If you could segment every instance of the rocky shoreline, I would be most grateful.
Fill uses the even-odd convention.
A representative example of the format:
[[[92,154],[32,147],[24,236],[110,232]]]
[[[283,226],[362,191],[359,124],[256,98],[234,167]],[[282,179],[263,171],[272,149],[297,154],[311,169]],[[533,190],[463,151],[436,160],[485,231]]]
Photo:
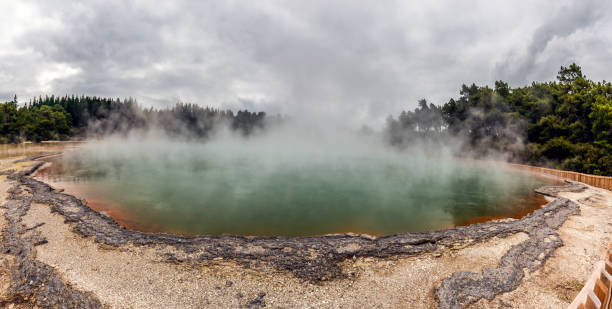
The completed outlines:
[[[520,285],[526,271],[532,272],[540,268],[557,248],[564,245],[556,231],[571,215],[580,214],[579,204],[565,198],[555,198],[552,202],[521,219],[505,219],[445,230],[420,233],[407,233],[381,237],[351,234],[288,238],[284,237],[248,237],[227,235],[213,236],[185,236],[134,231],[123,228],[109,217],[92,210],[80,199],[58,191],[46,184],[30,177],[44,162],[38,162],[27,169],[7,175],[13,184],[4,207],[8,227],[2,231],[2,251],[12,257],[11,282],[8,301],[16,302],[28,299],[43,307],[99,307],[103,304],[91,293],[78,291],[60,279],[52,268],[34,259],[36,246],[47,241],[36,233],[37,226],[27,227],[20,222],[32,203],[49,205],[51,211],[61,215],[75,233],[110,249],[119,249],[125,246],[142,246],[154,248],[160,262],[184,265],[200,265],[220,261],[232,261],[246,268],[270,268],[280,271],[287,271],[310,285],[350,277],[355,274],[344,272],[341,263],[356,258],[392,258],[400,256],[415,256],[471,246],[496,237],[503,238],[519,233],[527,233],[528,239],[512,247],[504,255],[496,268],[485,269],[482,273],[459,272],[444,280],[434,289],[441,308],[460,308],[475,302],[482,298],[490,300],[499,294],[513,290]],[[556,197],[558,192],[581,192],[587,187],[576,182],[565,186],[539,188],[538,192]]]

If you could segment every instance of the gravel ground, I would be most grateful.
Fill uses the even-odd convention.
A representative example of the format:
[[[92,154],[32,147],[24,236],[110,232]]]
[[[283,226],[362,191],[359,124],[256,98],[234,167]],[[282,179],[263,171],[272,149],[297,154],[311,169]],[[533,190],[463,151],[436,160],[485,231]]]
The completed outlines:
[[[130,244],[111,246],[74,232],[75,222],[66,222],[63,215],[52,212],[50,205],[33,202],[21,220],[25,227],[36,227],[23,234],[36,233],[45,238],[47,243],[36,245],[35,260],[51,267],[66,284],[76,291],[90,292],[106,306],[120,308],[256,308],[260,307],[285,308],[352,308],[356,307],[381,308],[431,308],[440,306],[435,289],[455,274],[461,272],[478,273],[501,266],[500,261],[514,247],[530,239],[530,234],[519,231],[473,243],[467,242],[410,257],[401,255],[382,258],[374,257],[360,257],[344,259],[338,265],[345,276],[334,280],[314,282],[297,277],[295,273],[262,263],[246,266],[231,259],[222,257],[201,263],[172,263],[160,258],[160,253],[169,250],[166,245],[136,246]],[[563,243],[540,267],[532,271],[525,270],[521,283],[511,291],[494,296],[491,300],[483,298],[469,305],[474,308],[564,308],[571,302],[590,274],[594,263],[600,260],[610,240],[612,217],[612,192],[590,187],[582,192],[556,192],[552,193],[578,203],[581,215],[571,215],[556,231]],[[7,268],[11,255],[0,254],[0,302],[7,297],[6,292],[10,285],[10,273]],[[3,202],[12,183],[0,175],[0,198]],[[0,227],[6,228],[5,209],[0,208]],[[21,169],[28,165],[10,166],[0,163],[1,168]],[[23,304],[5,302],[5,305],[27,306]]]

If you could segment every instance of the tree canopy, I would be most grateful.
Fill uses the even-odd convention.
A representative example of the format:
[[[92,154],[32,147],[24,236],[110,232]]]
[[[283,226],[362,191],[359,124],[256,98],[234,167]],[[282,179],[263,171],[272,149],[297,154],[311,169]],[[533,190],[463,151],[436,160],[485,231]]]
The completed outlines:
[[[141,108],[134,99],[114,99],[85,96],[69,96],[57,97],[53,95],[34,99],[20,107],[16,98],[12,101],[0,104],[0,143],[13,143],[25,141],[62,140],[77,136],[115,134],[127,133],[135,129],[146,129],[153,128],[161,130],[170,135],[178,135],[196,138],[206,138],[217,123],[225,122],[233,129],[246,135],[259,128],[263,127],[266,114],[262,112],[255,113],[247,111],[239,111],[235,113],[229,110],[223,110],[191,104],[180,103],[165,109]]]
[[[496,81],[494,89],[487,86],[462,85],[459,96],[438,107],[430,103],[429,109],[424,109],[420,100],[419,105],[413,112],[401,112],[397,119],[389,117],[386,130],[389,141],[393,144],[400,146],[410,143],[415,136],[421,136],[422,130],[414,126],[416,113],[427,113],[420,119],[441,118],[443,130],[438,130],[439,134],[429,137],[434,139],[457,138],[463,142],[462,149],[483,157],[492,154],[506,154],[511,161],[548,166],[598,175],[612,175],[612,86],[608,81],[598,82],[587,79],[579,66],[573,63],[567,67],[562,66],[555,81],[542,83],[533,82],[530,86],[511,88],[506,82]]]
[[[610,82],[597,82],[587,79],[579,65],[573,63],[567,67],[561,66],[555,82],[535,82],[527,86],[513,88],[503,81],[496,81],[493,87],[462,84],[458,96],[441,105],[435,105],[422,98],[414,110],[402,111],[396,118],[389,115],[385,132],[389,143],[398,147],[407,147],[418,141],[442,143],[461,141],[458,155],[465,154],[481,157],[503,154],[510,161],[546,166],[599,175],[612,175],[612,86]],[[134,99],[115,99],[90,96],[50,96],[35,98],[20,106],[16,96],[12,101],[0,104],[0,143],[13,143],[25,141],[58,140],[89,134],[102,135],[112,133],[124,133],[136,129],[157,128],[168,134],[204,138],[220,123],[225,123],[232,129],[247,136],[275,118],[266,117],[265,112],[233,111],[180,103],[165,109],[141,108]]]

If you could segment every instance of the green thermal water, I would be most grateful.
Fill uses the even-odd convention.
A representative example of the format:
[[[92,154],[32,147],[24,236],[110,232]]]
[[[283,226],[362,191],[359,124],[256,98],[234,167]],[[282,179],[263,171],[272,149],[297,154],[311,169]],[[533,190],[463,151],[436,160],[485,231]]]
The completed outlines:
[[[542,201],[534,197],[533,189],[548,181],[489,163],[471,163],[442,157],[359,149],[337,151],[319,150],[309,147],[290,147],[280,150],[271,145],[208,143],[203,144],[147,142],[133,142],[119,143],[95,143],[67,153],[53,164],[41,177],[57,184],[75,187],[82,197],[105,201],[135,224],[133,228],[189,234],[295,235],[312,235],[347,232],[385,234],[440,229],[463,224],[484,217],[507,217],[530,211]]]

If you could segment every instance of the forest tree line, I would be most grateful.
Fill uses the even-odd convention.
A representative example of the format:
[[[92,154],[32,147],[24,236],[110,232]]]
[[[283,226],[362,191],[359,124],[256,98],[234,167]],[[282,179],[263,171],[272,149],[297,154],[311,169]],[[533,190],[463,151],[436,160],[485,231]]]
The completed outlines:
[[[528,86],[513,88],[503,81],[496,81],[493,89],[488,86],[462,85],[459,96],[439,106],[420,99],[417,109],[401,112],[396,118],[389,116],[384,132],[389,143],[400,148],[422,141],[442,144],[460,141],[459,154],[480,157],[503,154],[507,155],[509,161],[545,166],[599,175],[612,175],[612,85],[608,82],[595,82],[586,78],[577,64],[561,68],[555,82],[534,82]],[[233,129],[246,135],[272,121],[282,121],[277,117],[269,117],[263,112],[221,110],[192,104],[180,104],[164,109],[142,108],[132,99],[113,99],[91,96],[47,96],[34,99],[20,106],[16,99],[0,104],[0,143],[14,143],[26,141],[63,140],[73,137],[84,137],[88,134],[99,135],[128,132],[134,129],[159,128],[169,135],[191,136],[197,138],[206,138],[218,123],[227,123]]]
[[[17,98],[9,102],[0,104],[0,143],[15,143],[27,141],[37,142],[47,140],[64,140],[74,137],[82,137],[122,133],[129,132],[136,129],[148,130],[152,128],[161,130],[170,136],[177,135],[195,138],[204,138],[208,136],[215,125],[222,122],[228,124],[231,128],[244,134],[250,134],[253,130],[263,127],[266,114],[262,112],[255,113],[244,110],[236,112],[189,104],[179,103],[169,108],[160,109],[144,108],[138,105],[134,99],[114,99],[92,96],[67,96],[57,97],[53,95],[36,98],[21,106],[17,103]]]
[[[502,81],[496,81],[493,89],[487,86],[462,85],[459,98],[451,99],[439,107],[422,99],[415,110],[401,112],[397,118],[389,117],[387,121],[386,135],[390,143],[402,148],[423,139],[440,143],[462,140],[461,151],[479,157],[506,154],[509,161],[538,165],[546,165],[556,168],[598,175],[612,176],[612,86],[609,81],[597,82],[587,79],[578,65],[572,64],[567,67],[561,67],[556,81],[540,83],[534,82],[528,86],[512,88]]]

